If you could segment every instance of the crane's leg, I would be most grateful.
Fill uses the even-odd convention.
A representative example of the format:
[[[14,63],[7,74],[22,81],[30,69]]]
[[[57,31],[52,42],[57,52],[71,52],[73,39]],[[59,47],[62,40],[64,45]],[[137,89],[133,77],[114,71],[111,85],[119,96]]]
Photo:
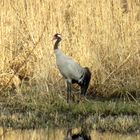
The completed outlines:
[[[67,81],[67,103],[69,103],[71,96],[71,83],[72,85],[71,81]]]

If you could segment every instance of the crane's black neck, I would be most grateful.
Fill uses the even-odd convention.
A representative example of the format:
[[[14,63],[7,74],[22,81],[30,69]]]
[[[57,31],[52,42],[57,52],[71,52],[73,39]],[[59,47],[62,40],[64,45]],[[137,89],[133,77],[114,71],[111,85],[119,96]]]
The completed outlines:
[[[61,41],[61,38],[58,38],[55,43],[54,46],[54,50],[58,49]]]

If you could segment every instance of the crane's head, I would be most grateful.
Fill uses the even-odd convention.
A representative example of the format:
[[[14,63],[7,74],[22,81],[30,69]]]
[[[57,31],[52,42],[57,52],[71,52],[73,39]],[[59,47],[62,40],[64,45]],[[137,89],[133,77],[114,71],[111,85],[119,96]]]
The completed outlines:
[[[61,40],[62,38],[62,37],[60,33],[56,33],[53,38],[53,40]]]

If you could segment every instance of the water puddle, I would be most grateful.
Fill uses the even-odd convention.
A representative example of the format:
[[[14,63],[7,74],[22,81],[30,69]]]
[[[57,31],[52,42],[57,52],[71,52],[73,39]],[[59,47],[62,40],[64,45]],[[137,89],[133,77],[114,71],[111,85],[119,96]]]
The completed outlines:
[[[68,130],[62,129],[52,129],[48,128],[44,129],[26,130],[16,130],[0,128],[0,140],[64,140],[64,139],[66,136],[66,131]],[[124,135],[120,134],[104,133],[100,133],[96,131],[92,131],[91,134],[91,136],[92,140],[140,140],[140,135]]]

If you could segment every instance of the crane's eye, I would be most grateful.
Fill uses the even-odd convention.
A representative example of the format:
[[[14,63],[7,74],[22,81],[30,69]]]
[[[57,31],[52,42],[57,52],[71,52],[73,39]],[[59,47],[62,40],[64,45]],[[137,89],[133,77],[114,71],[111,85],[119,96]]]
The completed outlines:
[[[57,34],[56,36],[60,38],[61,38],[61,34]]]

